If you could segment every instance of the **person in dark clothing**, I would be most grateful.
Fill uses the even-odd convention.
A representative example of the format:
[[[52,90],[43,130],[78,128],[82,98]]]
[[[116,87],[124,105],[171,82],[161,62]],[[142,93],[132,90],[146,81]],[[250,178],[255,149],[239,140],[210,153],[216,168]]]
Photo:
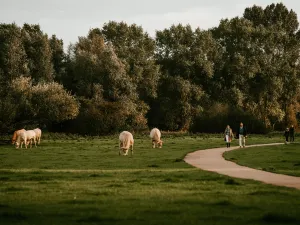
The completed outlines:
[[[289,143],[288,142],[289,134],[290,136],[289,128],[286,128],[285,133],[284,131],[285,140],[285,144]]]
[[[294,142],[294,134],[295,136],[294,131],[294,126],[292,125],[289,130],[290,140],[290,142]]]
[[[239,144],[240,148],[243,147],[245,147],[245,141],[247,136],[247,132],[246,127],[242,124],[244,123],[240,123],[240,125],[238,129],[237,130],[236,136],[239,140]]]

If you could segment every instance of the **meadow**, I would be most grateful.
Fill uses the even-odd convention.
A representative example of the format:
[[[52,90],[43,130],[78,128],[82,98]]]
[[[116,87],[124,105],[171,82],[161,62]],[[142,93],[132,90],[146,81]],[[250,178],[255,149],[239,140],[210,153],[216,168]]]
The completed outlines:
[[[234,150],[236,151],[226,152],[223,156],[228,160],[236,162],[238,164],[261,170],[267,171],[275,173],[284,174],[295,176],[300,176],[300,143],[289,143],[291,144],[284,145],[272,146],[268,146],[248,148],[242,151]]]
[[[200,170],[185,163],[183,159],[187,153],[197,150],[224,146],[222,135],[163,135],[164,144],[162,149],[151,149],[151,142],[148,137],[142,135],[135,137],[134,156],[119,156],[117,136],[90,138],[92,137],[66,136],[47,134],[38,148],[28,149],[16,149],[12,146],[6,144],[0,145],[0,224],[65,224],[132,224],[223,224],[300,224],[299,190],[269,185],[249,180],[233,179],[229,177]],[[248,144],[267,143],[282,141],[282,137],[251,136],[247,141]],[[235,139],[233,145],[238,144]]]

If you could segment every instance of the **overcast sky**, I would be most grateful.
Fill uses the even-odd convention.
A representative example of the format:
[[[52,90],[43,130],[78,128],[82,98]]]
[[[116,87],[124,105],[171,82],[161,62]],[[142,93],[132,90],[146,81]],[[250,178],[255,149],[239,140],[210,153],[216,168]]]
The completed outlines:
[[[14,22],[21,26],[25,23],[36,24],[40,24],[42,30],[49,35],[55,34],[60,38],[64,40],[65,48],[70,42],[74,43],[78,40],[78,36],[86,36],[90,28],[102,27],[104,23],[109,22],[110,20],[127,22],[128,24],[135,23],[142,26],[151,36],[155,36],[155,30],[161,30],[169,27],[173,24],[189,24],[194,28],[199,27],[202,29],[207,29],[218,25],[221,18],[231,18],[237,16],[242,16],[244,9],[255,4],[264,7],[270,4],[281,2],[289,9],[293,9],[300,17],[300,1],[296,0],[284,0],[280,1],[272,0],[146,0],[148,1],[140,0],[0,0],[0,23],[10,23]]]

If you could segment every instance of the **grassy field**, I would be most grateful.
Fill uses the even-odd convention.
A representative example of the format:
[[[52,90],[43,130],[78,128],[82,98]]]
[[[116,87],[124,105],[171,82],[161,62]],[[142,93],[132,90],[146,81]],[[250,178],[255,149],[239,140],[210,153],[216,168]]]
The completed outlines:
[[[300,143],[293,143],[287,145],[269,146],[250,148],[228,152],[227,151],[224,155],[227,160],[233,161],[241,165],[243,165],[257,169],[268,171],[276,173],[284,174],[296,176],[300,176]]]
[[[164,138],[164,145],[162,149],[152,149],[150,140],[146,137],[135,138],[134,156],[118,156],[118,146],[117,137],[89,138],[74,137],[64,140],[59,140],[49,135],[47,140],[43,140],[41,146],[35,149],[23,150],[17,150],[8,145],[0,145],[0,224],[62,224],[66,225],[70,224],[161,224],[223,224],[300,224],[300,207],[299,203],[300,191],[292,189],[263,184],[253,181],[234,179],[224,176],[199,170],[188,165],[182,160],[186,153],[200,149],[225,146],[222,137],[198,136],[189,136],[175,137],[171,135]],[[278,142],[279,138],[250,137],[247,144]]]

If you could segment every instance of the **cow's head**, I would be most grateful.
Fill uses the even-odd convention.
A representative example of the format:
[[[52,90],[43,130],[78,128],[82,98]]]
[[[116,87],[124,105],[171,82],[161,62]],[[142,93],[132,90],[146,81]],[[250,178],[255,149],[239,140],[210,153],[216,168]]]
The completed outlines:
[[[161,148],[162,148],[163,141],[161,140],[157,142],[158,147]]]
[[[20,145],[20,143],[19,142],[15,142],[15,147],[18,149]]]
[[[128,149],[124,147],[121,147],[121,148],[123,155],[127,155]]]

